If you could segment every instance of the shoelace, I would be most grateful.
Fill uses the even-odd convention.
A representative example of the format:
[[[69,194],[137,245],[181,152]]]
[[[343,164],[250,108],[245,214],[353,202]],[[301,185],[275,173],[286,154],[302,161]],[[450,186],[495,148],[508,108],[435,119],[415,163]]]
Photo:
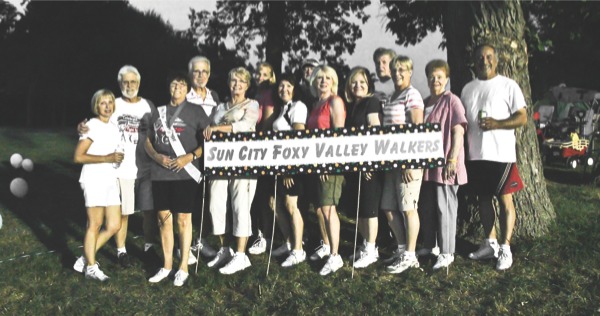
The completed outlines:
[[[256,239],[252,245],[251,247],[255,247],[255,246],[257,247],[261,245],[263,240],[265,240],[261,237],[257,239]]]

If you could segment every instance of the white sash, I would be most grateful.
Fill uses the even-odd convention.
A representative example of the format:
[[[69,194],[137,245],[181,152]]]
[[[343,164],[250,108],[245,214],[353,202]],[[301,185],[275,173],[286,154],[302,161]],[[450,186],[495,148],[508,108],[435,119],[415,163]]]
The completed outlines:
[[[184,149],[178,137],[176,132],[172,126],[168,126],[166,116],[167,106],[161,106],[157,108],[159,113],[159,117],[161,121],[172,148],[177,156],[181,156],[187,154]],[[201,172],[191,163],[189,163],[183,167],[189,175],[198,183],[200,183],[202,175]],[[173,123],[178,113],[177,111],[172,119]]]

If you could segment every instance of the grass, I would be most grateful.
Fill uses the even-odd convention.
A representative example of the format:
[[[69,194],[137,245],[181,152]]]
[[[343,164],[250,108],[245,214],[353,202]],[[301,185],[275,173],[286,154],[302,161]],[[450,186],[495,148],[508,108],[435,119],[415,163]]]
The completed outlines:
[[[381,262],[365,270],[357,270],[352,280],[349,264],[332,276],[322,277],[318,275],[320,263],[303,264],[293,269],[282,269],[276,260],[271,264],[269,276],[265,276],[267,256],[251,256],[252,268],[232,276],[223,276],[205,266],[206,260],[202,259],[198,274],[193,273],[185,287],[175,288],[170,281],[151,286],[146,280],[157,268],[141,262],[141,215],[133,215],[127,247],[134,258],[134,267],[125,271],[118,267],[113,243],[100,252],[99,259],[111,280],[102,284],[88,281],[71,269],[76,256],[80,255],[85,217],[82,195],[77,183],[79,168],[71,163],[72,152],[77,140],[74,130],[38,130],[32,131],[0,129],[0,213],[4,219],[0,233],[0,314],[94,314],[105,315],[120,314],[153,315],[176,314],[327,314],[450,314],[478,315],[483,314],[579,314],[583,315],[600,314],[600,267],[597,263],[600,253],[599,206],[600,192],[597,188],[582,184],[581,172],[552,167],[547,170],[548,189],[557,212],[557,219],[547,236],[534,240],[515,240],[513,250],[515,261],[514,267],[505,272],[495,272],[493,261],[472,262],[465,255],[476,246],[463,239],[459,240],[459,252],[455,262],[448,271],[432,272],[433,258],[421,259],[421,269],[413,269],[399,275],[387,275]],[[13,152],[18,152],[36,162],[33,174],[13,169],[7,160]],[[19,175],[29,181],[30,191],[25,199],[14,198],[8,191],[8,182]],[[344,217],[342,254],[351,254],[354,226]],[[314,218],[308,220],[307,229],[316,238]]]

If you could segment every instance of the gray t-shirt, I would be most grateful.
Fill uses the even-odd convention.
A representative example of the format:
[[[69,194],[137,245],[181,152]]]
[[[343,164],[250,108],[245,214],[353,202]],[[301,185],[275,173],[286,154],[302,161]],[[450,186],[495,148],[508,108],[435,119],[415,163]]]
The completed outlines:
[[[186,153],[189,153],[203,144],[203,130],[210,125],[210,120],[202,108],[184,101],[177,106],[166,105],[167,110],[166,117],[167,122],[171,121],[173,116],[179,107],[184,106],[173,123],[173,126],[182,145]],[[157,110],[153,108],[151,121],[153,133],[149,133],[150,140],[154,148],[158,153],[166,155],[172,158],[177,157],[170,143]],[[191,176],[184,170],[178,172],[174,172],[156,163],[152,164],[151,180],[157,181],[190,180]],[[202,159],[196,159],[193,164],[202,171],[203,169]]]

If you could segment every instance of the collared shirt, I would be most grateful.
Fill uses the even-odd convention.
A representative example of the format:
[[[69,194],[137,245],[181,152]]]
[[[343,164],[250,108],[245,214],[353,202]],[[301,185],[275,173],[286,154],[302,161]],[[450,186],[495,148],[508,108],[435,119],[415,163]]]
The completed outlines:
[[[203,100],[201,95],[199,94],[192,88],[186,96],[188,102],[193,104],[200,105],[204,110],[207,116],[211,117],[210,116],[213,110],[218,104],[219,100],[214,100],[213,93],[210,89],[206,88],[206,96]]]

